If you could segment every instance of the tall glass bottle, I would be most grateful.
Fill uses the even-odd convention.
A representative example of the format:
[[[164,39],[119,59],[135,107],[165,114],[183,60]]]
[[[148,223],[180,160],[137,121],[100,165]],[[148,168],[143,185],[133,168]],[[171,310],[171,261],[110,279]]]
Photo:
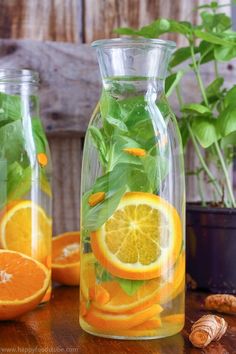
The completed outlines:
[[[23,253],[37,260],[46,266],[50,273],[51,261],[51,243],[52,229],[51,208],[52,203],[51,180],[51,162],[48,144],[40,119],[39,111],[38,84],[39,79],[37,73],[29,70],[1,69],[0,74],[0,248]],[[41,302],[50,300],[50,286]]]
[[[82,210],[81,215],[81,271],[80,275],[81,293],[80,322],[83,329],[88,332],[100,336],[117,338],[144,339],[164,337],[172,335],[180,331],[184,324],[185,254],[185,188],[182,144],[176,121],[165,96],[164,85],[168,62],[175,44],[169,41],[145,39],[113,39],[93,42],[96,49],[102,77],[103,89],[101,97],[91,119],[85,141],[82,170],[81,201]]]

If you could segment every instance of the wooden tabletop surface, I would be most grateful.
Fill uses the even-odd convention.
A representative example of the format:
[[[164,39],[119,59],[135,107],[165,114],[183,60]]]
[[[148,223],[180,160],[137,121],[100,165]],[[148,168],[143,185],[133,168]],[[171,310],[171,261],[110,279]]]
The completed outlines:
[[[58,287],[53,289],[53,295],[50,303],[41,306],[17,320],[0,323],[0,353],[70,353],[93,354],[178,354],[186,353],[195,354],[201,353],[208,354],[236,354],[236,316],[224,316],[229,325],[226,335],[222,338],[220,342],[211,344],[203,350],[193,348],[191,344],[188,340],[188,335],[191,323],[206,313],[202,308],[203,300],[206,294],[195,292],[188,292],[186,302],[186,323],[185,328],[182,333],[165,339],[155,340],[148,340],[126,341],[107,339],[96,337],[86,333],[79,327],[79,288],[67,287]]]

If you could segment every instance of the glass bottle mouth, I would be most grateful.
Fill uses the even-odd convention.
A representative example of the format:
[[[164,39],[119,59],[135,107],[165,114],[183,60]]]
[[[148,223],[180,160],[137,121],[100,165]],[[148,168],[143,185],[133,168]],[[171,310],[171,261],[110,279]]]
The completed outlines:
[[[111,39],[97,40],[91,43],[92,47],[123,47],[138,46],[146,45],[154,47],[163,47],[171,49],[169,50],[174,50],[176,46],[176,44],[174,41],[158,39],[140,38],[115,38]]]
[[[21,69],[3,68],[5,69],[0,69],[0,84],[3,83],[8,84],[6,83],[15,84],[25,84],[38,85],[39,81],[39,74],[35,71],[27,69]]]

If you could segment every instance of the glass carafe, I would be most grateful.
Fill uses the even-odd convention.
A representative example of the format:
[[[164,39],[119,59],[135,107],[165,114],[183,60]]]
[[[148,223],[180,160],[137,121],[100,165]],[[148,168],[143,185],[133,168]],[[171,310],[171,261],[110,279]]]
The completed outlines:
[[[52,223],[51,212],[52,197],[51,186],[51,162],[48,144],[40,118],[39,111],[38,84],[39,79],[37,73],[29,70],[1,69],[0,74],[0,248],[22,253],[38,261],[46,273],[46,279],[50,279]],[[40,294],[42,302],[49,301],[51,288],[48,280],[48,284],[44,283]],[[7,270],[1,269],[1,283],[7,279],[11,280],[11,274]],[[30,284],[30,275],[29,280],[25,287],[34,288],[34,284]],[[21,299],[16,289],[15,298]],[[17,262],[16,267],[21,266]]]
[[[82,170],[81,201],[81,225],[80,324],[85,331],[98,336],[126,339],[146,339],[170,336],[180,331],[184,324],[185,256],[185,186],[182,144],[176,121],[165,96],[164,85],[168,62],[175,44],[169,41],[145,39],[114,39],[93,42],[97,52],[103,86],[102,95],[90,121],[85,141]]]

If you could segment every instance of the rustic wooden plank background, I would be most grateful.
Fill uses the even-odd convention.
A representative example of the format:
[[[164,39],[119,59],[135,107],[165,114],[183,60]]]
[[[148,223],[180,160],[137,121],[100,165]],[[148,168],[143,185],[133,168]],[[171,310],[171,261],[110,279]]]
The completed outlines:
[[[160,16],[197,21],[196,12],[192,11],[194,7],[207,2],[203,0],[183,0],[179,1],[155,0],[103,0],[99,1],[89,0],[0,0],[0,39],[6,39],[0,41],[0,67],[13,67],[30,68],[39,71],[41,79],[41,105],[42,117],[50,143],[54,168],[54,234],[65,231],[79,228],[79,200],[82,141],[92,110],[98,100],[100,88],[99,73],[94,51],[86,44],[96,39],[114,37],[113,29],[120,26],[140,27],[147,24]],[[190,75],[183,86],[185,98],[195,97],[195,80]],[[188,184],[192,184],[188,194],[188,199],[196,199],[196,181],[188,177]],[[235,69],[230,70],[223,68],[223,76],[228,80],[233,80]],[[207,66],[204,74],[209,82],[212,76]],[[172,35],[167,38],[175,39],[180,44],[184,43],[177,37]],[[187,168],[191,168],[192,157],[187,162]],[[228,3],[228,0],[221,0],[221,4]],[[175,98],[172,105],[176,107]]]

